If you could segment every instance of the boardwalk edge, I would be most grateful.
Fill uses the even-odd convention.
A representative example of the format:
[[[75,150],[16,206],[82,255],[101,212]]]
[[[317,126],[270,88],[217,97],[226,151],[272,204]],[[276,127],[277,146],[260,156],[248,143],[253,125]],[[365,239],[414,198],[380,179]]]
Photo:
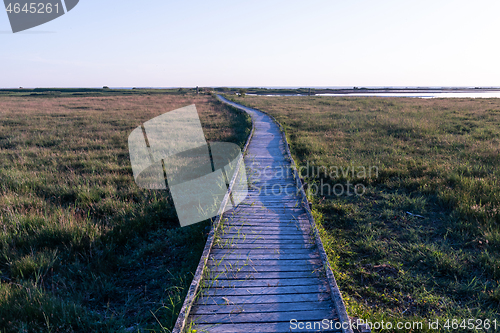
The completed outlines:
[[[186,327],[187,321],[191,308],[195,301],[207,262],[215,239],[216,231],[219,228],[223,214],[217,216],[213,223],[205,245],[203,253],[185,299],[174,327],[171,333],[183,333]],[[242,158],[238,162],[236,169],[237,170],[230,181],[228,191],[225,195],[219,211],[223,211],[229,201],[233,186],[238,176],[241,165],[244,161],[243,156],[246,152],[249,144],[253,136],[255,128],[255,125],[252,119],[252,128],[243,150]],[[217,100],[225,104],[223,100],[221,100],[217,94]]]

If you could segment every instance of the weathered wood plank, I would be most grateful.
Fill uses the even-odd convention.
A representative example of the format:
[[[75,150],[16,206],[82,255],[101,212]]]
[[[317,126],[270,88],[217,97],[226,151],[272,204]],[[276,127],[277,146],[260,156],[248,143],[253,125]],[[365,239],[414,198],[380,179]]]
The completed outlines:
[[[282,221],[282,222],[262,220],[250,220],[246,221],[242,220],[237,223],[230,223],[232,224],[224,223],[222,230],[236,230],[242,228],[250,228],[265,229],[270,230],[283,228],[299,230],[308,230],[312,227],[309,223],[302,221]]]
[[[194,326],[198,332],[223,333],[288,333],[292,332],[296,333],[309,332],[307,333],[315,332],[330,333],[334,333],[343,332],[340,330],[322,330],[324,329],[316,330],[299,330],[301,329],[291,330],[290,323],[282,322],[275,322],[271,323],[229,324],[202,324]]]
[[[242,240],[249,240],[247,241],[258,240],[264,241],[271,240],[288,240],[303,241],[309,238],[304,235],[283,235],[277,234],[279,235],[247,234],[226,234],[219,237],[223,240],[227,239]]]
[[[271,244],[265,243],[232,243],[231,245],[228,240],[227,244],[221,243],[214,244],[214,249],[220,249],[224,250],[233,249],[268,249],[274,251],[278,250],[291,249],[315,249],[317,248],[316,244],[306,243],[299,244],[291,243],[282,244],[278,243]]]
[[[310,264],[292,265],[293,266],[287,265],[280,266],[272,265],[234,265],[232,266],[228,264],[224,265],[225,264],[214,265],[210,264],[206,266],[213,272],[227,272],[228,274],[233,273],[251,272],[252,273],[277,272],[308,272],[321,271],[323,266]]]
[[[289,207],[277,206],[273,207],[267,206],[269,207],[244,207],[236,208],[230,212],[240,215],[248,214],[255,215],[257,214],[267,216],[265,217],[276,215],[291,215],[295,216],[295,213],[300,213],[304,212],[303,207],[294,208],[296,207]]]
[[[241,265],[264,266],[284,266],[303,265],[307,264],[316,265],[321,264],[321,260],[316,258],[310,259],[298,259],[300,260],[292,259],[257,259],[244,258],[240,259],[223,259],[223,263],[227,265]],[[220,260],[209,258],[206,264],[213,265],[219,265],[221,264]]]
[[[244,235],[247,237],[252,235],[257,236],[278,236],[276,235],[285,236],[302,236],[304,233],[310,231],[299,228],[293,229],[269,229],[263,228],[260,230],[252,230],[246,227],[245,229],[225,231],[220,233],[220,236],[226,236],[231,239],[233,235]]]
[[[266,228],[265,226],[259,226],[260,230],[251,230],[251,228],[246,227],[239,229],[225,230],[221,231],[218,235],[224,238],[222,239],[232,238],[236,235],[242,235],[242,238],[247,238],[250,236],[257,236],[261,235],[266,236],[276,236],[285,235],[294,236],[303,235],[304,233],[308,234],[312,229],[309,227],[295,227],[295,226],[287,228],[273,227]]]
[[[301,205],[297,204],[291,205],[264,205],[256,204],[254,205],[241,205],[233,209],[229,210],[229,214],[234,214],[245,213],[248,211],[254,212],[257,211],[263,211],[267,212],[277,210],[275,211],[281,212],[284,210],[291,213],[305,213],[304,209]]]
[[[197,324],[218,324],[231,323],[235,324],[240,323],[257,323],[280,322],[285,322],[290,323],[290,319],[295,319],[298,321],[321,321],[325,319],[330,319],[335,317],[335,313],[333,309],[319,309],[315,310],[293,311],[284,312],[282,311],[278,312],[256,313],[244,313],[246,312],[223,314],[201,315],[194,315],[192,321]]]
[[[301,330],[297,329],[295,330],[291,330],[290,323],[280,322],[275,322],[271,323],[235,324],[209,324],[199,325],[195,326],[198,332],[223,333],[287,333],[291,332],[298,333],[306,332],[311,333],[311,332],[334,333],[343,332],[340,330]]]
[[[258,211],[262,211],[285,210],[291,212],[304,212],[302,207],[300,203],[280,204],[271,204],[253,203],[255,204],[240,205],[230,211],[231,213],[233,212],[237,213],[238,212],[243,212],[243,213],[247,210]]]
[[[255,221],[247,222],[241,221],[240,223],[224,224],[223,231],[240,230],[249,229],[257,232],[261,230],[285,231],[288,230],[299,230],[303,231],[308,230],[311,228],[310,224],[304,223],[295,223],[294,221],[284,222],[269,222]]]
[[[315,244],[309,240],[303,239],[304,240],[292,239],[262,239],[264,238],[248,239],[227,238],[225,239],[218,239],[216,243],[218,246],[223,247],[223,243],[228,247],[232,245],[253,244],[266,244],[270,245],[275,244],[293,244],[298,245]]]
[[[211,279],[224,280],[222,279],[237,280],[241,279],[248,280],[258,280],[279,279],[284,281],[288,279],[299,278],[319,278],[325,275],[319,271],[294,271],[264,272],[260,273],[252,272],[220,272],[214,271],[209,273],[209,278]]]
[[[220,279],[222,280],[215,279],[212,281],[210,286],[213,288],[218,288],[222,287],[227,288],[236,287],[234,288],[254,287],[258,287],[299,286],[306,286],[323,284],[326,283],[318,278],[314,278],[309,276],[310,277],[304,278],[284,279],[280,278],[270,279],[233,279],[229,280],[225,279]]]
[[[217,314],[250,313],[286,312],[291,311],[302,311],[316,309],[332,310],[332,315],[335,316],[333,304],[327,301],[323,301],[321,302],[308,302],[286,303],[276,303],[254,304],[246,304],[245,306],[231,305],[197,305],[192,308],[191,313],[199,315],[204,314]]]
[[[251,262],[257,262],[257,260],[291,260],[314,259],[318,259],[320,254],[312,252],[314,253],[296,253],[288,254],[282,253],[278,254],[274,253],[261,254],[247,253],[217,253],[211,254],[209,258],[212,260],[218,260],[222,259],[227,260],[251,260]]]
[[[264,219],[243,218],[237,221],[226,221],[222,224],[226,230],[229,226],[230,228],[249,227],[291,227],[291,228],[295,227],[306,226],[310,227],[312,225],[308,221],[300,220],[282,220],[280,221],[276,219],[272,220]]]
[[[282,303],[311,302],[331,301],[330,294],[325,292],[326,293],[313,293],[277,295],[264,295],[230,296],[232,295],[224,296],[203,296],[199,298],[197,304],[200,305],[225,305],[248,304]]]
[[[306,222],[298,223],[296,221],[280,222],[275,222],[257,221],[240,221],[240,223],[234,223],[229,225],[225,223],[222,230],[221,228],[221,232],[226,232],[226,230],[232,231],[233,230],[256,229],[253,231],[268,230],[276,230],[276,232],[290,230],[300,230],[307,234],[311,230],[312,226]]]
[[[214,255],[230,254],[247,255],[264,255],[273,254],[271,255],[286,254],[290,255],[293,254],[310,254],[319,255],[316,249],[312,248],[307,249],[299,248],[286,249],[272,248],[259,248],[255,249],[214,249],[211,254]]]
[[[305,221],[292,221],[294,220],[286,221],[277,221],[260,219],[256,219],[248,220],[242,219],[237,222],[227,223],[223,223],[223,230],[235,230],[243,228],[248,228],[252,229],[255,228],[255,230],[264,229],[271,230],[271,228],[280,229],[278,228],[283,228],[299,230],[303,228],[310,228],[311,224]]]
[[[241,212],[239,212],[237,216],[241,219],[243,220],[248,219],[263,219],[267,220],[272,219],[295,220],[299,219],[304,220],[306,216],[305,214],[294,214],[290,213],[286,214],[274,214],[270,213],[262,214],[252,214],[249,212],[245,213]],[[233,214],[229,215],[227,215],[227,218],[234,218]]]
[[[294,223],[299,223],[307,225],[312,225],[309,221],[300,217],[296,217],[285,219],[286,218],[270,217],[260,217],[244,216],[236,217],[228,216],[224,221],[223,225],[233,224],[231,225],[246,224],[250,224],[254,222],[263,223],[277,223],[282,224],[289,223],[287,224]]]
[[[275,198],[267,197],[261,197],[265,200],[258,200],[261,198],[246,198],[245,201],[236,206],[236,207],[245,206],[254,206],[258,205],[267,206],[283,206],[292,205],[292,206],[301,204],[301,202],[302,201],[290,199],[292,200],[276,200]]]
[[[325,284],[322,285],[293,286],[275,287],[249,287],[235,288],[231,287],[225,288],[206,288],[203,290],[204,294],[202,295],[217,296],[240,296],[263,295],[279,295],[294,294],[317,293],[322,293],[330,291]]]

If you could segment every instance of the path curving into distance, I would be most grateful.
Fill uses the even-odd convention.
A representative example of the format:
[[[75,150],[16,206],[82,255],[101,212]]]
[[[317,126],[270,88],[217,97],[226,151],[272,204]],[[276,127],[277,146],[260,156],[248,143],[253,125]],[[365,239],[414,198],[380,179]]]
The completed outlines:
[[[335,329],[335,322],[347,322],[348,318],[341,296],[328,264],[325,252],[318,236],[303,192],[298,189],[299,184],[285,139],[279,127],[271,117],[261,112],[229,101],[218,95],[220,100],[250,114],[255,128],[244,158],[249,183],[248,194],[243,202],[222,215],[218,231],[208,255],[204,278],[199,286],[190,288],[190,292],[196,292],[196,297],[192,297],[192,304],[185,304],[180,316],[174,332],[195,330],[199,332],[260,332],[353,332],[349,329]],[[299,322],[320,322],[326,318],[333,329],[323,327],[312,330],[294,328],[293,319]]]

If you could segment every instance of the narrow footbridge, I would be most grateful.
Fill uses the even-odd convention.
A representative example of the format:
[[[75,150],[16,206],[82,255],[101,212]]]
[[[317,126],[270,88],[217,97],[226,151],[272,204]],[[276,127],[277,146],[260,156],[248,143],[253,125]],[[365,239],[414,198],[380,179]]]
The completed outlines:
[[[253,121],[253,134],[247,143],[244,160],[249,184],[248,194],[243,202],[223,214],[217,219],[215,228],[211,233],[194,279],[174,329],[176,333],[191,332],[352,332],[348,325],[348,318],[342,298],[329,265],[292,158],[282,128],[272,118],[264,113],[229,101],[218,95],[220,100],[250,114]]]

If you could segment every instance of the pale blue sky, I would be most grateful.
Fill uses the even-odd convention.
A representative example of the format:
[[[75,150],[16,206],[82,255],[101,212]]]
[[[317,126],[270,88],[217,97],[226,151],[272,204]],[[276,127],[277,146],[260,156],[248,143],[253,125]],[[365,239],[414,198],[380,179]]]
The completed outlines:
[[[73,10],[58,19],[23,33],[11,34],[6,11],[0,11],[0,87],[100,87],[104,85],[117,87],[226,86],[500,86],[500,19],[500,1],[420,0],[416,1],[398,0],[344,1],[326,0],[178,1],[82,0]]]

